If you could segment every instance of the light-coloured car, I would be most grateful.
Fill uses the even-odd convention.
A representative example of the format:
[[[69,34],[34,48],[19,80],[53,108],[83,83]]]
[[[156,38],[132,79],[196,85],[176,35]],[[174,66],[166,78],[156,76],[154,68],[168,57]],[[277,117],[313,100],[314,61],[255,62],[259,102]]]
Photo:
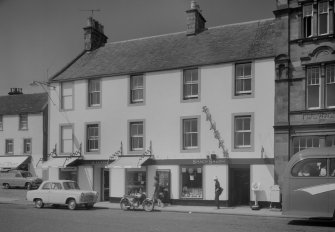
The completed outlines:
[[[88,209],[92,208],[97,201],[98,197],[98,193],[96,191],[92,191],[80,190],[79,186],[75,181],[67,180],[50,180],[48,181],[44,181],[37,190],[27,191],[26,200],[34,202],[35,208],[42,208],[46,204],[51,204],[55,206],[62,205],[67,205],[68,208],[72,210],[76,209],[79,206],[84,206]]]
[[[32,175],[31,173],[27,171],[17,170],[10,170],[6,171],[0,171],[0,184],[3,188],[8,189],[12,187],[18,187],[25,188],[29,190],[33,188],[38,188],[41,183],[42,183],[42,179]]]

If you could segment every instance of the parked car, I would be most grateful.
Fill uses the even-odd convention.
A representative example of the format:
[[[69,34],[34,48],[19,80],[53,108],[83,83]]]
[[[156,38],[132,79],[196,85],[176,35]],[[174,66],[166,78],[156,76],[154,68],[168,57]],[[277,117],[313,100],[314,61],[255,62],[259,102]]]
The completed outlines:
[[[29,190],[33,188],[38,188],[41,183],[42,183],[42,179],[32,175],[30,172],[21,170],[8,170],[6,171],[1,171],[0,174],[0,185],[4,187],[2,188],[8,189],[12,187],[20,187],[25,188]]]
[[[47,181],[44,181],[37,190],[32,190],[27,192],[26,199],[33,202],[36,208],[42,208],[46,204],[52,204],[53,206],[66,205],[69,209],[73,210],[80,206],[84,206],[88,209],[92,208],[97,201],[98,197],[98,193],[95,191],[90,191],[80,190],[79,186],[75,181],[65,180],[51,180]]]

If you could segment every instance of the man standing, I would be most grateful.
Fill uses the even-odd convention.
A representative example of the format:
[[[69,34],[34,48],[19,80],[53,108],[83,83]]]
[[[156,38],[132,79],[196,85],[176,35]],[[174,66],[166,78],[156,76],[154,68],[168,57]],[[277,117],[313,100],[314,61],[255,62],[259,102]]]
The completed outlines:
[[[222,189],[218,180],[218,177],[216,176],[214,177],[215,185],[215,202],[218,210],[219,209],[220,209],[219,201],[219,197],[221,194],[223,189]]]

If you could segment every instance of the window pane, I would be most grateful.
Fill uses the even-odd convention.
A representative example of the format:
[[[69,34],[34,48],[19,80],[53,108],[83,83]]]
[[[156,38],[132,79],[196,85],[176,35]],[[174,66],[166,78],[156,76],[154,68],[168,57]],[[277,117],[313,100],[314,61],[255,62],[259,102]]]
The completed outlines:
[[[319,32],[320,34],[324,34],[328,33],[328,14],[320,14],[319,21],[320,19],[319,24]]]
[[[299,162],[292,168],[292,170],[291,174],[294,176],[309,177],[309,176],[316,177],[325,177],[327,174],[327,159],[323,159],[309,158],[311,159],[306,159]]]
[[[331,147],[335,146],[335,135],[331,135],[333,136],[326,136],[325,145],[327,147]]]
[[[246,146],[250,146],[251,144],[251,133],[249,132],[245,132],[244,135],[244,144],[242,145]]]
[[[335,65],[333,64],[331,65],[327,65],[326,68],[326,106],[329,107],[334,107],[335,105]]]
[[[313,85],[308,87],[308,107],[311,108],[315,107],[319,107],[319,97],[320,93],[319,90],[319,86],[317,85]]]
[[[250,76],[251,74],[251,63],[248,63],[244,64],[244,76]]]
[[[238,147],[239,146],[243,146],[243,133],[236,133],[236,146]]]
[[[251,129],[250,124],[250,118],[245,118],[243,119],[244,123],[243,128],[245,130],[250,130]]]

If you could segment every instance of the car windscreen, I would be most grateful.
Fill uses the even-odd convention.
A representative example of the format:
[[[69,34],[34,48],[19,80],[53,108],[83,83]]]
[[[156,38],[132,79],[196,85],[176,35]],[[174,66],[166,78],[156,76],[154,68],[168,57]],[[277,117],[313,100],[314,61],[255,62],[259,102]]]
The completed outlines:
[[[63,185],[65,190],[76,189],[80,189],[77,183],[75,182],[64,182]]]
[[[27,178],[28,177],[32,177],[32,174],[29,172],[23,172],[21,173],[23,177]]]

